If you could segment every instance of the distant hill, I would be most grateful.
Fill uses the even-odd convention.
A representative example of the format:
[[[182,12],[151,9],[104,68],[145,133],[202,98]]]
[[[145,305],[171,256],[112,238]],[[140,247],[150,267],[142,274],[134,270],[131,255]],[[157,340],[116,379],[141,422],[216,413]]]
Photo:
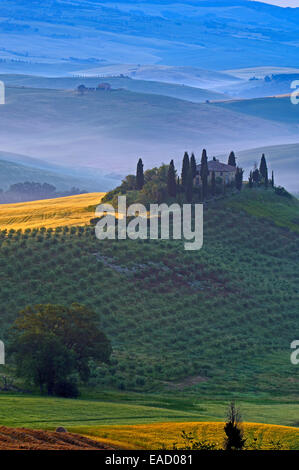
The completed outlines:
[[[243,81],[237,84],[233,84],[226,86],[225,85],[221,89],[227,93],[234,97],[249,98],[254,98],[269,97],[279,95],[290,94],[294,90],[292,87],[292,83],[299,80],[299,71],[292,73],[285,73],[287,72],[266,75],[262,78],[257,78],[253,74],[249,80]]]
[[[196,87],[210,90],[216,88],[220,89],[238,84],[242,81],[233,75],[217,71],[207,70],[194,66],[157,65],[159,64],[150,65],[130,64],[115,64],[109,65],[101,64],[99,66],[77,72],[82,78],[95,76],[104,77],[122,74],[135,80],[163,82],[170,84],[178,84],[192,87]],[[153,85],[147,84],[149,89]]]
[[[234,103],[194,103],[165,96],[132,92],[127,90],[113,90],[109,92],[88,92],[82,95],[72,90],[56,90],[29,88],[12,88],[8,87],[6,91],[6,104],[0,108],[0,138],[2,148],[13,153],[35,155],[51,164],[67,166],[78,170],[77,176],[81,177],[80,168],[88,167],[101,169],[102,175],[114,173],[121,174],[136,171],[136,157],[143,156],[147,168],[174,157],[180,166],[182,153],[187,149],[196,152],[198,159],[203,147],[208,147],[209,154],[214,153],[228,152],[233,148],[249,148],[265,145],[296,142],[297,130],[295,119],[293,126],[282,122],[272,122],[270,112],[266,120],[264,107],[257,108],[261,115],[250,116],[241,106],[240,112],[229,108]]]
[[[119,180],[111,178],[98,176],[91,177],[68,174],[66,169],[64,173],[62,169],[55,171],[55,167],[51,168],[51,165],[42,161],[39,167],[37,163],[28,165],[16,162],[11,155],[11,161],[4,160],[2,154],[6,155],[5,152],[0,152],[0,189],[7,190],[10,185],[17,183],[23,183],[27,181],[41,183],[46,183],[54,185],[58,191],[69,191],[72,187],[76,187],[82,190],[91,191],[100,190],[105,191],[112,188]],[[28,160],[35,160],[28,157]]]
[[[288,95],[284,97],[274,97],[250,99],[238,100],[231,100],[223,102],[217,102],[216,105],[223,108],[232,110],[232,111],[273,121],[285,123],[290,126],[299,124],[299,106],[293,105]]]
[[[294,67],[264,66],[254,67],[226,70],[224,72],[228,74],[232,75],[241,79],[249,80],[249,79],[254,77],[258,79],[263,79],[267,76],[279,74],[283,74],[287,75],[292,74],[299,74],[299,68]]]
[[[246,178],[248,175],[248,171],[253,168],[254,162],[259,164],[262,153],[265,154],[270,171],[274,170],[275,176],[275,184],[286,186],[288,190],[295,194],[299,193],[299,142],[297,144],[266,146],[236,152],[237,158],[237,164],[246,169]],[[223,154],[218,156],[225,161],[228,156]]]
[[[297,41],[299,9],[289,9],[247,0],[186,0],[182,2],[175,2],[168,0],[152,0],[142,3],[129,0],[125,2],[105,0],[94,2],[83,0],[48,1],[36,0],[30,9],[22,0],[3,0],[0,5],[1,28],[0,35],[2,60],[11,60],[27,62],[39,62],[39,70],[44,66],[49,72],[49,65],[52,64],[52,71],[60,75],[68,62],[70,72],[74,70],[80,61],[89,60],[92,65],[98,65],[98,60],[116,63],[186,65],[218,70],[262,66],[288,66],[298,63]],[[90,64],[86,64],[85,69],[91,69]],[[7,65],[3,61],[3,71]]]
[[[87,87],[95,87],[102,82],[108,82],[113,89],[123,89],[139,93],[155,94],[167,96],[194,102],[204,102],[207,100],[219,100],[228,99],[227,95],[213,91],[174,83],[166,83],[154,81],[139,80],[126,77],[118,77],[108,76],[104,78],[98,77],[58,77],[54,78],[25,75],[8,74],[0,75],[0,79],[8,86],[23,86],[31,88],[40,88],[73,90],[83,83]],[[203,84],[212,85],[213,81],[207,82],[203,81]],[[192,82],[192,76],[188,79]],[[211,79],[213,74],[211,73]],[[171,76],[168,78],[171,80]]]

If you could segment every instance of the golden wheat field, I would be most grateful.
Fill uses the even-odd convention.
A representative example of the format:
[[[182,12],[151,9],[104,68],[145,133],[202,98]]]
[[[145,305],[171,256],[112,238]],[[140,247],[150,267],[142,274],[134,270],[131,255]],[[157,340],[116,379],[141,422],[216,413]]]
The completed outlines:
[[[12,204],[4,204],[0,206],[0,229],[16,229],[37,228],[41,227],[54,228],[60,226],[75,226],[84,225],[88,223],[90,219],[94,217],[95,208],[101,201],[105,193],[88,193],[74,196],[28,202]]]
[[[188,422],[186,423],[160,423],[141,425],[132,425],[128,426],[120,425],[116,426],[80,427],[72,428],[72,432],[79,433],[91,438],[95,438],[107,444],[118,446],[124,449],[138,449],[158,450],[164,448],[171,449],[176,442],[178,448],[184,444],[180,436],[183,430],[187,433],[192,432],[196,439],[198,440],[216,444],[218,449],[223,448],[224,434],[224,423],[220,422]],[[266,450],[279,449],[290,450],[299,449],[299,428],[255,423],[243,423],[244,433],[246,440],[246,447],[253,449]]]

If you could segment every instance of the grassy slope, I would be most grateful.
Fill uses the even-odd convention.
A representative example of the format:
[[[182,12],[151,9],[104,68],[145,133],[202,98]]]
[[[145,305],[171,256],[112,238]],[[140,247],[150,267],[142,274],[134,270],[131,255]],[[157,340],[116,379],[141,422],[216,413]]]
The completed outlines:
[[[28,304],[52,302],[66,304],[76,301],[86,304],[95,309],[101,317],[103,327],[113,343],[114,353],[111,366],[94,372],[92,383],[96,386],[106,386],[139,390],[188,389],[199,390],[203,395],[250,396],[254,394],[289,396],[297,392],[296,368],[290,364],[290,345],[298,325],[298,232],[293,230],[293,221],[290,230],[275,223],[275,213],[267,211],[263,217],[248,214],[254,206],[258,212],[262,204],[254,190],[205,207],[204,248],[198,252],[185,252],[181,241],[97,241],[92,227],[70,232],[66,229],[52,233],[12,234],[1,240],[0,262],[2,274],[0,290],[0,301],[2,305],[1,326],[3,333],[15,317],[18,310]],[[280,212],[280,220],[288,222],[298,211],[298,202],[291,210],[288,200],[275,195],[270,190],[264,195]],[[247,200],[240,211],[240,202],[244,196]],[[197,383],[192,386],[189,376]],[[291,215],[283,216],[282,211]]]
[[[105,193],[88,193],[88,194],[52,199],[14,204],[5,204],[1,205],[0,220],[0,229],[21,229],[41,227],[50,227],[54,228],[60,226],[78,226],[88,224],[90,219],[94,217],[95,210],[95,206],[99,204],[102,198]]]
[[[51,397],[44,397],[25,395],[0,394],[1,416],[1,425],[16,427],[21,426],[32,428],[42,428],[52,430],[59,425],[75,428],[81,426],[92,428],[102,426],[132,425],[167,422],[222,422],[225,416],[229,400],[211,400],[202,398],[199,394],[195,396],[189,396],[184,393],[172,392],[166,394],[154,393],[156,394],[109,391],[101,391],[92,394],[92,398],[87,396],[76,400]],[[258,400],[252,397],[251,401],[241,400],[237,402],[241,408],[244,422],[270,423],[276,425],[297,426],[299,421],[299,402],[286,403],[273,400]]]
[[[272,220],[277,226],[286,227],[293,231],[299,233],[299,202],[295,199],[291,199],[291,200],[283,198],[276,200],[274,205],[275,196],[273,197],[272,191],[266,192],[263,190],[257,190],[252,193],[249,199],[247,191],[240,194],[238,198],[230,202],[231,207],[246,211],[251,215],[264,219]]]

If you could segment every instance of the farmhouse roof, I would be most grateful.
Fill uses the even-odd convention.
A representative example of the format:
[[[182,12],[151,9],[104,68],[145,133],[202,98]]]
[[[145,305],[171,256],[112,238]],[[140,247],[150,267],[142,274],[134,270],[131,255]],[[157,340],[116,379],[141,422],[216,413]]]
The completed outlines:
[[[219,162],[219,160],[214,160],[214,159],[208,161],[208,168],[210,172],[227,172],[229,173],[234,172],[235,174],[236,170],[236,167]],[[197,165],[197,171],[200,172],[201,164]]]

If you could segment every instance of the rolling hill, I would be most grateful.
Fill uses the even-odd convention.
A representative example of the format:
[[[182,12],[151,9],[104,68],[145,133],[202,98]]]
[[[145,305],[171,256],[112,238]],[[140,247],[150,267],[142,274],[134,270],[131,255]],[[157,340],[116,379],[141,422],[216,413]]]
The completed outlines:
[[[295,125],[298,130],[299,122],[299,107],[291,103],[290,96],[285,96],[279,97],[271,97],[251,99],[235,100],[231,100],[223,102],[216,102],[217,106],[240,113],[261,118],[268,120],[285,123],[290,126]]]
[[[2,221],[1,227],[9,230],[1,233],[0,263],[2,276],[0,290],[2,309],[0,329],[1,337],[5,339],[7,330],[19,310],[27,304],[47,303],[68,304],[74,302],[82,303],[94,309],[100,317],[103,329],[112,342],[114,351],[110,365],[94,371],[92,382],[95,388],[117,388],[121,390],[193,392],[208,397],[230,396],[279,397],[290,398],[297,393],[296,369],[290,362],[290,348],[298,323],[298,232],[299,201],[276,195],[272,190],[248,190],[206,206],[204,218],[204,248],[196,252],[185,252],[181,241],[175,240],[170,241],[96,240],[93,226],[69,227],[63,223],[68,217],[72,222],[72,205],[64,209],[62,228],[53,229],[58,223],[45,205],[39,214],[48,214],[49,220],[43,216],[43,223],[48,229],[21,232],[8,231],[15,225]],[[81,215],[83,210],[89,218],[97,200],[83,202],[88,195],[82,197]],[[25,227],[34,226],[34,218],[29,214]],[[25,204],[21,215],[26,222],[26,210],[34,205]]]
[[[104,78],[94,77],[57,77],[53,78],[36,76],[10,74],[12,75],[0,75],[0,79],[8,86],[24,86],[28,88],[41,88],[69,90],[75,90],[79,85],[83,84],[87,87],[95,87],[100,83],[104,81],[109,83],[113,89],[123,89],[138,93],[157,94],[199,103],[208,100],[222,100],[228,97],[222,93],[218,93],[214,91],[178,84],[132,79],[128,77],[122,77],[108,76]]]
[[[210,70],[206,70],[199,67],[191,66],[163,65],[156,64],[152,65],[130,64],[110,64],[108,65],[102,64],[86,70],[78,71],[78,75],[82,77],[91,78],[97,76],[102,77],[123,75],[132,79],[140,81],[155,82],[182,85],[193,87],[201,88],[209,90],[225,88],[231,86],[243,83],[239,78],[220,71]],[[154,86],[149,83],[148,87]]]
[[[34,9],[28,9],[22,0],[6,0],[1,2],[0,11],[1,23],[0,38],[2,46],[2,60],[12,60],[24,62],[39,63],[39,71],[43,65],[49,70],[49,63],[59,76],[68,63],[71,72],[85,61],[85,70],[102,63],[159,64],[196,66],[204,64],[205,69],[233,69],[243,67],[270,66],[289,66],[297,63],[297,29],[299,9],[286,9],[267,4],[245,0],[227,0],[201,1],[189,0],[179,2],[156,0],[141,3],[104,0],[100,2],[91,2],[86,0],[44,1],[38,0],[34,1]],[[237,37],[239,47],[234,46]],[[7,63],[2,62],[4,71]]]
[[[29,88],[7,88],[6,104],[0,108],[0,136],[2,149],[14,153],[34,155],[52,164],[78,168],[78,177],[81,167],[99,168],[103,174],[135,172],[137,157],[142,156],[147,168],[168,160],[172,157],[179,163],[185,149],[193,150],[200,156],[203,147],[207,147],[210,154],[224,152],[229,152],[232,148],[243,149],[266,145],[297,142],[297,123],[277,122],[264,118],[265,111],[261,105],[260,109],[261,116],[251,116],[242,106],[239,112],[229,108],[234,104],[195,103],[159,95],[137,93],[125,90],[113,90],[109,92],[89,92],[82,95],[72,90],[56,90]],[[278,100],[278,105],[284,105],[284,101]]]
[[[99,190],[100,189],[104,191],[113,188],[117,180],[112,178],[100,176],[92,178],[84,177],[77,176],[70,174],[66,171],[65,174],[61,169],[57,172],[33,166],[29,166],[11,161],[2,160],[0,152],[0,188],[3,190],[7,190],[9,186],[17,183],[32,182],[53,184],[59,192],[69,191],[74,187],[87,191]]]

